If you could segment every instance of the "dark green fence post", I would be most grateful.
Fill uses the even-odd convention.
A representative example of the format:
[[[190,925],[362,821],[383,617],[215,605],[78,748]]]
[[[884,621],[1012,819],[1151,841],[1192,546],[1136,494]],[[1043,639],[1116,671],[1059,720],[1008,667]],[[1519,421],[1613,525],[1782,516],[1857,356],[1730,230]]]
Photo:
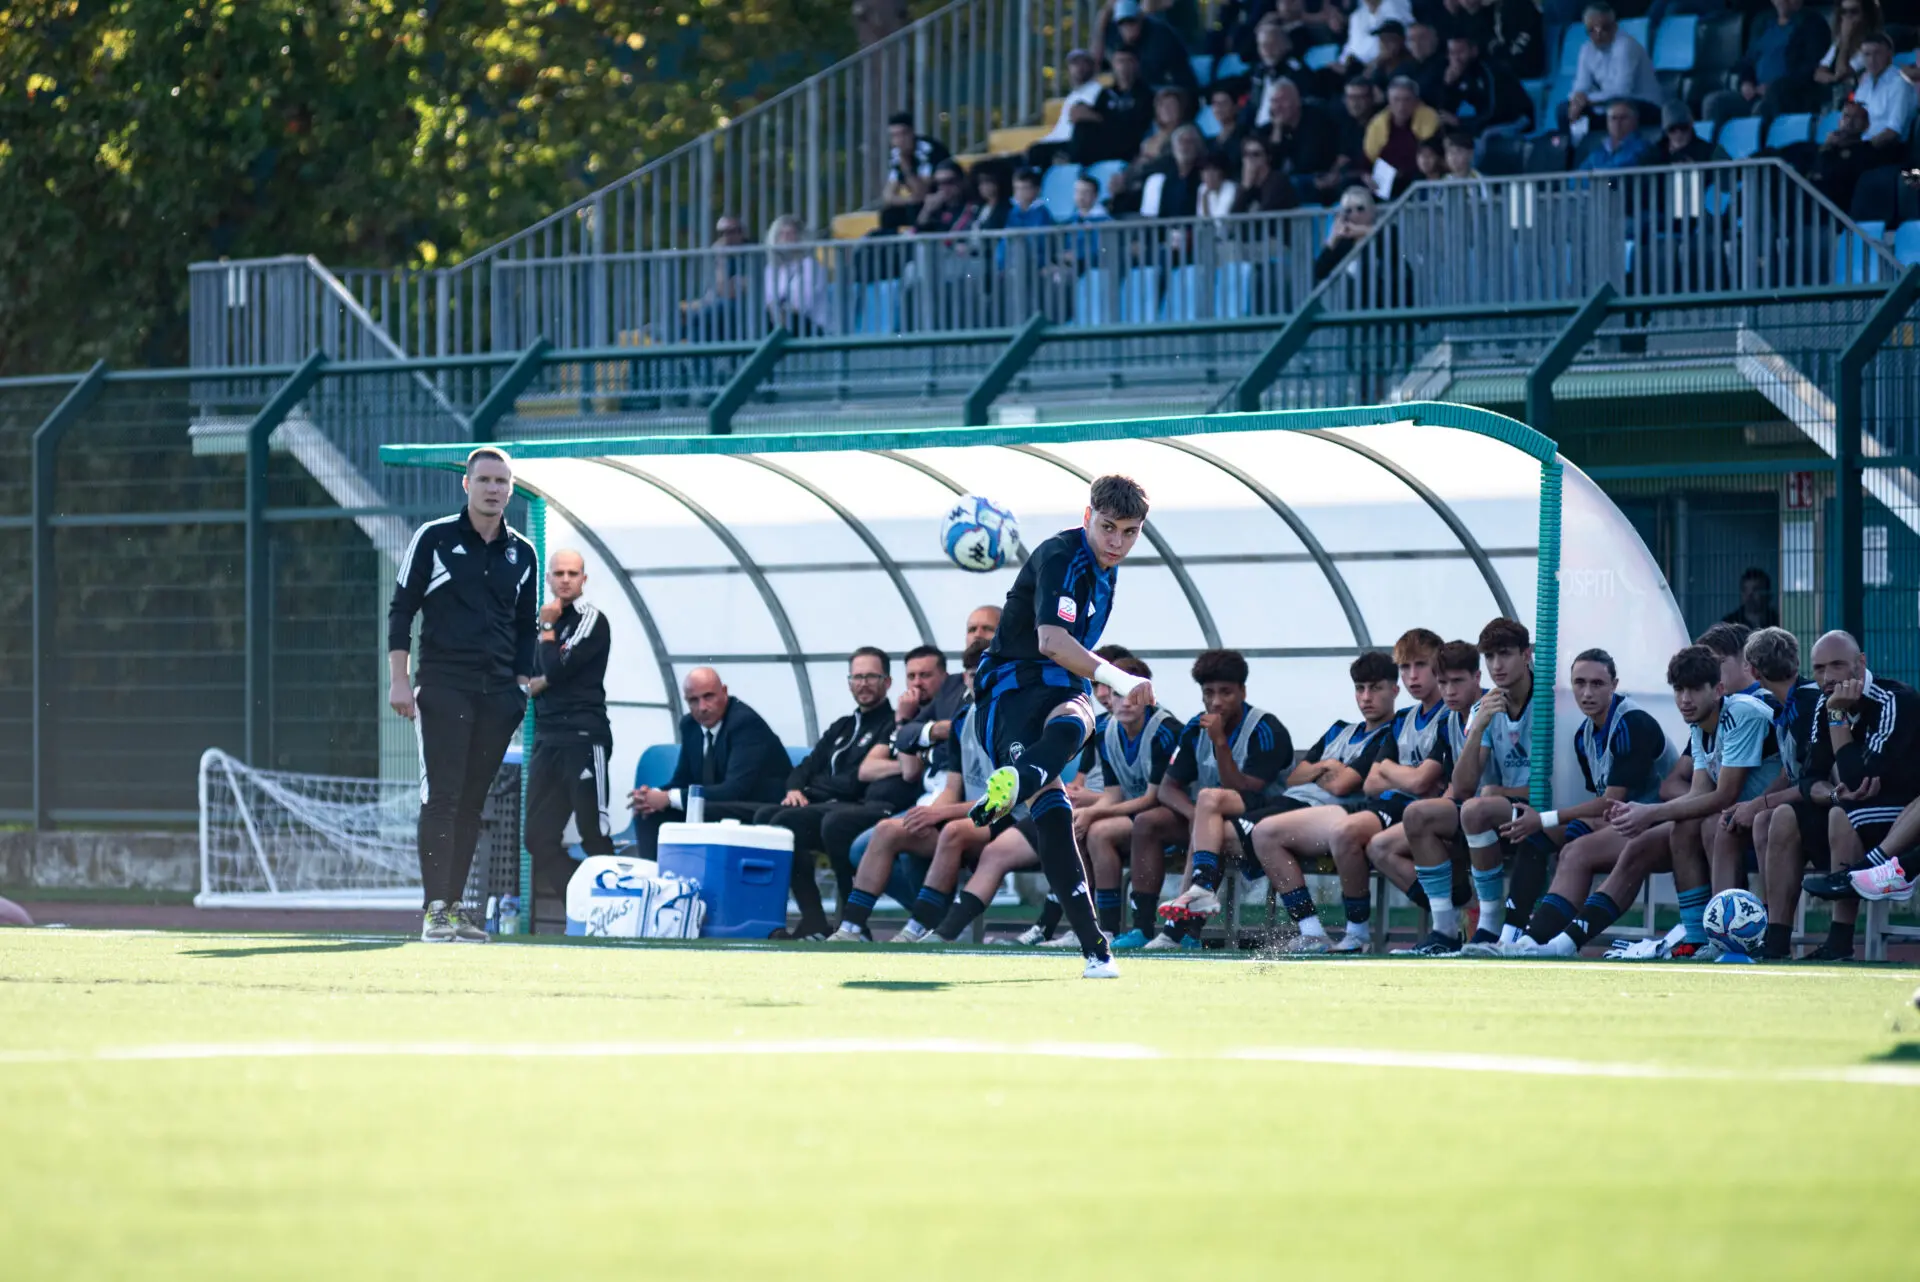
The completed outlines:
[[[965,426],[984,426],[988,424],[991,406],[1025,367],[1042,344],[1048,324],[1044,316],[1035,314],[1017,333],[965,398],[962,421]]]
[[[268,503],[268,476],[271,433],[305,397],[327,363],[326,355],[315,352],[287,378],[251,422],[246,433],[245,478],[245,664],[245,750],[248,764],[261,768],[271,767],[270,716],[268,705],[268,679],[272,625],[270,571],[265,514]]]
[[[1840,627],[1864,644],[1867,639],[1863,576],[1864,496],[1862,460],[1864,423],[1863,384],[1867,368],[1886,339],[1920,297],[1920,266],[1912,266],[1892,285],[1855,332],[1840,356],[1834,393],[1836,478],[1835,521],[1837,556],[1829,557],[1830,573],[1839,580]]]
[[[790,336],[784,328],[774,329],[739,369],[708,407],[709,434],[726,435],[731,433],[733,417],[744,405],[782,357]]]
[[[32,489],[32,644],[33,748],[31,805],[36,829],[50,829],[52,738],[52,657],[56,630],[53,541],[50,523],[56,506],[56,461],[59,442],[73,422],[93,404],[106,384],[106,364],[96,361],[35,431],[31,439]]]
[[[1538,432],[1552,436],[1555,408],[1553,382],[1567,370],[1582,348],[1591,341],[1606,318],[1617,293],[1611,283],[1603,283],[1568,321],[1553,342],[1529,371],[1525,379],[1525,421]]]
[[[1289,320],[1230,392],[1232,407],[1239,412],[1256,412],[1260,410],[1262,397],[1288,362],[1305,346],[1323,309],[1321,301],[1317,294],[1310,297]]]
[[[494,441],[494,427],[514,406],[519,396],[533,381],[544,366],[544,358],[553,346],[543,335],[537,338],[495,382],[469,420],[471,438],[475,446]]]

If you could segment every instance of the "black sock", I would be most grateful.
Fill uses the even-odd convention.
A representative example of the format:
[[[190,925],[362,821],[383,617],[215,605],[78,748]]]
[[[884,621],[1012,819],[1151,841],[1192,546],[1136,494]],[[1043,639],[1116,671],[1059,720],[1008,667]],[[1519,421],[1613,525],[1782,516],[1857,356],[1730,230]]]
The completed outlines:
[[[1298,922],[1317,915],[1317,910],[1309,890],[1303,886],[1284,893],[1280,897],[1282,903],[1292,920]]]
[[[1431,901],[1424,887],[1417,880],[1402,893],[1412,905],[1424,911],[1429,909]]]
[[[1766,929],[1762,950],[1762,956],[1771,959],[1787,959],[1791,953],[1792,923],[1770,922]]]
[[[917,895],[911,911],[912,920],[930,929],[942,921],[952,898],[951,893],[923,885]]]
[[[1086,737],[1086,726],[1076,716],[1064,716],[1048,721],[1037,743],[1025,745],[1016,768],[1021,780],[1020,800],[1030,800],[1050,782],[1060,777],[1068,763],[1078,758]]]
[[[859,928],[865,933],[870,913],[876,902],[878,896],[857,887],[850,891],[842,908],[842,924],[850,924]]]
[[[1342,903],[1347,924],[1366,924],[1370,918],[1371,901],[1367,896],[1349,897],[1343,896]]]
[[[790,890],[800,911],[800,919],[795,929],[795,934],[806,934],[826,930],[827,924],[824,907],[814,875],[815,861],[811,855],[802,856],[796,852],[794,869],[790,881]]]
[[[1195,850],[1190,855],[1193,871],[1192,882],[1211,892],[1218,889],[1221,877],[1220,860],[1217,853]]]
[[[1063,915],[1063,908],[1058,898],[1050,892],[1043,902],[1039,916],[1036,922],[1045,938],[1051,939],[1056,932]]]
[[[1118,933],[1121,922],[1123,905],[1122,891],[1115,889],[1096,889],[1094,897],[1098,925],[1104,933]]]
[[[1595,892],[1589,896],[1578,917],[1572,920],[1565,931],[1573,940],[1577,946],[1584,946],[1588,941],[1605,931],[1619,916],[1622,910],[1609,896],[1601,892]]]
[[[1830,925],[1826,947],[1834,951],[1851,951],[1854,945],[1855,931],[1855,923],[1834,920]]]
[[[1158,900],[1157,893],[1132,892],[1131,900],[1134,929],[1140,932],[1145,938],[1152,938],[1157,928],[1157,914]]]
[[[1535,838],[1516,847],[1512,871],[1508,880],[1508,893],[1504,922],[1518,928],[1527,923],[1542,892],[1547,887],[1548,852],[1535,843],[1544,844],[1545,838]]]
[[[1533,910],[1526,932],[1536,943],[1544,944],[1566,929],[1574,916],[1574,907],[1572,903],[1560,895],[1549,893],[1540,898]]]
[[[969,891],[961,890],[935,931],[945,940],[950,941],[958,939],[986,909],[986,903]]]
[[[1061,900],[1067,922],[1079,939],[1083,955],[1104,960],[1109,956],[1105,937],[1099,930],[1087,888],[1087,874],[1074,839],[1071,804],[1062,790],[1052,789],[1039,794],[1029,807],[1039,840],[1038,851],[1042,866],[1054,893]]]

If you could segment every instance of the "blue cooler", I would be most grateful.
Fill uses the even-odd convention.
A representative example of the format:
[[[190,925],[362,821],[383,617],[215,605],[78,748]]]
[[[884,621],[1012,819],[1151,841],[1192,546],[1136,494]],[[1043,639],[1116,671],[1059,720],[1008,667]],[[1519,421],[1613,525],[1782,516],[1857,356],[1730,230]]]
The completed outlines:
[[[673,823],[662,825],[658,840],[659,871],[697,880],[707,912],[703,936],[764,939],[785,925],[794,834],[785,828],[722,822],[697,824]]]

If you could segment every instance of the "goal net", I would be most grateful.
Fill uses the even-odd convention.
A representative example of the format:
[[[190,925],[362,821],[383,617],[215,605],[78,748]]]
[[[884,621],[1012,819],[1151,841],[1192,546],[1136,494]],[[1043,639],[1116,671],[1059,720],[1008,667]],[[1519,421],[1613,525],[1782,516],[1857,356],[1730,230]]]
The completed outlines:
[[[295,909],[418,909],[421,901],[416,835],[420,803],[419,784],[405,781],[326,776],[255,769],[219,749],[208,749],[201,758],[199,777],[201,872],[196,907],[277,907]],[[467,896],[472,903],[518,886],[519,766],[504,767],[489,794]]]

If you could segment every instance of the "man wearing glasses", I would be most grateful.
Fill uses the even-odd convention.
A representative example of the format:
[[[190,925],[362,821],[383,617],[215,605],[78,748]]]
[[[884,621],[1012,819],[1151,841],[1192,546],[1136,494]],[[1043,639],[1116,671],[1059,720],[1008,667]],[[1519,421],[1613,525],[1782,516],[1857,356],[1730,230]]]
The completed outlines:
[[[801,915],[797,925],[774,936],[787,939],[824,939],[830,928],[814,877],[818,856],[828,849],[823,829],[830,820],[864,830],[902,807],[901,766],[897,759],[866,761],[871,747],[888,741],[895,727],[895,712],[888,699],[891,681],[889,655],[876,647],[862,647],[849,656],[848,685],[855,702],[855,710],[832,723],[807,757],[791,770],[782,802],[760,809],[754,822],[785,827],[794,833],[794,857],[790,886]],[[834,868],[842,902],[852,887],[852,867]]]

